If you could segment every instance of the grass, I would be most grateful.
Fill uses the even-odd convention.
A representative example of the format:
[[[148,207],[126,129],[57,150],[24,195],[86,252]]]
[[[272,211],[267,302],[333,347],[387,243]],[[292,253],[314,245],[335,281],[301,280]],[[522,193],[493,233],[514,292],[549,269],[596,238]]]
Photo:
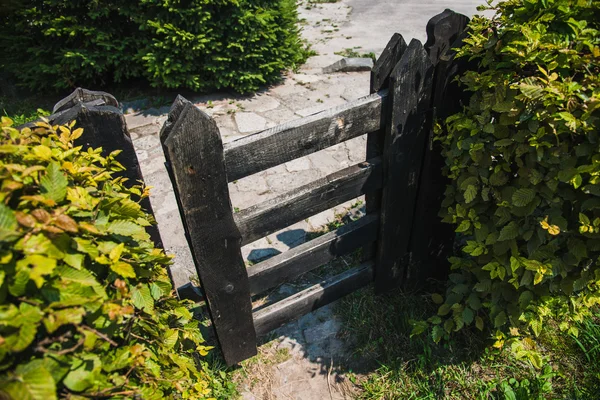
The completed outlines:
[[[376,54],[372,52],[366,53],[361,53],[357,51],[353,48],[345,48],[344,50],[336,52],[333,53],[335,54],[343,57],[354,58],[371,58],[375,63],[377,59]],[[352,37],[347,37],[348,40]]]
[[[410,338],[411,320],[421,320],[435,313],[436,308],[427,295],[398,293],[376,297],[370,287],[346,297],[337,307],[344,321],[344,337],[354,342],[356,347],[354,358],[367,364],[352,373],[350,379],[362,389],[359,399],[369,400],[424,399],[497,399],[516,400],[543,399],[595,399],[600,391],[600,315],[588,320],[580,326],[580,336],[575,338],[560,332],[553,325],[537,342],[545,360],[542,369],[538,370],[529,363],[516,360],[508,349],[502,350],[493,349],[486,335],[477,331],[461,331],[446,343],[436,344],[428,337]]]
[[[32,121],[40,117],[49,115],[54,103],[53,101],[46,99],[34,99],[33,97],[16,100],[4,96],[0,96],[0,116],[5,116],[11,118],[16,126]]]

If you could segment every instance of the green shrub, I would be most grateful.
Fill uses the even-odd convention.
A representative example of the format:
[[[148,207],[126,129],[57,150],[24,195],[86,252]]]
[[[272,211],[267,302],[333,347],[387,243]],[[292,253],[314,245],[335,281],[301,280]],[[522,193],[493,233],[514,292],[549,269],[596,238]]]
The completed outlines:
[[[108,0],[89,1],[27,0],[0,17],[0,49],[3,55],[0,68],[13,74],[20,83],[34,89],[52,88],[57,89],[79,86],[100,85],[132,78],[144,78],[153,86],[172,88],[186,88],[203,91],[212,89],[229,88],[242,92],[254,91],[261,85],[274,82],[286,68],[293,67],[305,61],[307,53],[299,37],[295,2],[290,0],[142,0],[127,2]]]
[[[148,189],[138,186],[124,186],[124,179],[113,175],[124,168],[114,159],[118,152],[102,157],[100,149],[83,150],[72,142],[82,134],[82,129],[71,130],[74,125],[53,127],[41,122],[32,130],[11,128],[12,120],[2,117],[0,149],[0,176],[2,180],[0,195],[0,369],[0,398],[48,400],[58,398],[132,398],[137,395],[145,399],[217,397],[223,389],[199,356],[207,354],[199,328],[186,304],[174,296],[166,268],[170,258],[152,244],[144,227],[152,223],[152,218],[141,209],[138,201],[148,195]]]
[[[497,12],[492,19],[477,17],[470,22],[470,33],[458,55],[472,60],[475,68],[461,75],[462,88],[472,93],[468,105],[463,111],[447,119],[438,139],[442,144],[447,166],[445,172],[452,182],[447,190],[442,212],[445,221],[456,225],[460,254],[450,259],[453,271],[446,296],[434,295],[433,299],[440,304],[438,315],[429,319],[435,341],[468,325],[496,329],[497,348],[504,345],[507,338],[530,334],[539,335],[550,317],[560,321],[560,328],[578,334],[574,321],[580,321],[600,299],[600,143],[598,118],[600,114],[600,2],[591,0],[510,0],[488,8]],[[532,340],[524,342],[511,341],[519,355],[531,355]],[[427,329],[425,323],[415,325],[415,333]],[[531,359],[538,366],[540,359]]]

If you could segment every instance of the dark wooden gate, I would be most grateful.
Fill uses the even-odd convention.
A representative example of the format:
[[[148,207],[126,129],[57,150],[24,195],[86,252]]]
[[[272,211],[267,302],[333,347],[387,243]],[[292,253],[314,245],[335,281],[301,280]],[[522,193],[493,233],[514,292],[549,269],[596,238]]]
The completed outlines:
[[[211,118],[181,96],[176,99],[161,133],[161,140],[189,243],[225,360],[231,365],[256,354],[256,338],[288,322],[373,282],[378,293],[403,285],[422,286],[427,277],[440,275],[452,235],[436,218],[445,186],[440,170],[443,163],[431,140],[433,117],[442,118],[457,108],[459,98],[447,98],[457,93],[451,81],[456,69],[450,48],[459,44],[468,19],[447,9],[430,20],[427,26],[428,39],[424,47],[417,39],[407,45],[401,35],[395,34],[376,63],[371,76],[371,95],[338,107],[260,132],[223,145],[217,126]],[[367,133],[367,160],[237,213],[233,213],[228,190],[228,183]],[[311,216],[362,195],[367,197],[367,216],[246,269],[240,250],[242,246]],[[364,263],[258,311],[252,312],[251,297],[359,248],[364,248]]]

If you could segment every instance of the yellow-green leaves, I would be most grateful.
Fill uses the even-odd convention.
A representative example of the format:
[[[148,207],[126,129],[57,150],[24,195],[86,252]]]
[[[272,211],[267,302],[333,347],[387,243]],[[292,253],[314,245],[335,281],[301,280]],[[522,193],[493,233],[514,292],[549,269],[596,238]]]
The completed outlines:
[[[505,333],[514,327],[522,337],[541,334],[548,319],[558,319],[567,331],[600,300],[600,95],[599,25],[597,20],[598,2],[557,0],[538,2],[501,2],[489,7],[496,12],[496,19],[477,17],[470,21],[470,32],[458,54],[473,63],[458,77],[466,97],[459,112],[442,121],[436,131],[446,163],[444,173],[452,181],[446,192],[441,214],[445,222],[452,223],[457,237],[448,288],[438,311],[439,325],[447,333],[473,322],[477,328],[498,328],[495,334],[499,348],[508,342]],[[480,301],[479,308],[471,306],[473,292]],[[532,363],[539,366],[540,360],[527,353]],[[438,327],[434,338],[442,338]]]
[[[112,156],[103,157],[100,150],[83,151],[71,142],[82,135],[82,129],[73,130],[74,125],[52,127],[43,121],[34,129],[20,132],[7,126],[11,122],[3,118],[1,146],[8,151],[0,152],[0,303],[0,396],[8,395],[15,399],[48,400],[58,396],[90,398],[99,396],[118,397],[118,391],[145,398],[209,397],[214,379],[203,372],[190,348],[206,354],[202,337],[186,304],[174,298],[166,267],[170,260],[161,249],[155,249],[145,230],[154,220],[137,203],[148,190],[142,187],[126,187],[123,179],[113,172],[122,169]]]
[[[66,196],[68,182],[66,176],[61,171],[57,162],[51,162],[47,167],[45,175],[40,179],[41,191],[43,196],[57,203],[61,202]]]

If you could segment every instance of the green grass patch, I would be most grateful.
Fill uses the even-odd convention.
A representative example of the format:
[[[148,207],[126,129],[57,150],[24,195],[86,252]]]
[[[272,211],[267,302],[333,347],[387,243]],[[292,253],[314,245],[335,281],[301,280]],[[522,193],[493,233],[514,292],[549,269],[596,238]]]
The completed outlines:
[[[422,320],[435,313],[437,307],[427,295],[399,293],[377,296],[373,294],[373,289],[369,287],[347,297],[340,302],[338,310],[344,321],[343,336],[354,342],[356,350],[353,356],[359,366],[350,375],[351,380],[362,389],[359,399],[369,400],[424,399],[495,399],[518,400],[541,399],[593,399],[600,393],[600,317],[595,317],[580,325],[578,339],[559,331],[558,324],[549,327],[548,332],[539,337],[536,345],[544,359],[543,368],[537,369],[528,362],[517,360],[508,349],[497,350],[491,347],[492,341],[485,333],[469,330],[459,332],[449,341],[435,344],[431,338],[423,336],[410,338],[411,320]]]
[[[9,98],[4,96],[0,96],[0,116],[6,116],[13,120],[15,127],[37,119],[42,116],[50,115],[49,109],[52,109],[54,102],[47,100],[39,99],[35,99],[31,97],[20,99]]]
[[[366,53],[362,53],[357,51],[353,48],[345,48],[344,50],[336,52],[333,54],[338,55],[343,57],[354,58],[371,58],[375,63],[377,59],[376,54],[372,52]],[[348,39],[350,38],[349,36]]]

